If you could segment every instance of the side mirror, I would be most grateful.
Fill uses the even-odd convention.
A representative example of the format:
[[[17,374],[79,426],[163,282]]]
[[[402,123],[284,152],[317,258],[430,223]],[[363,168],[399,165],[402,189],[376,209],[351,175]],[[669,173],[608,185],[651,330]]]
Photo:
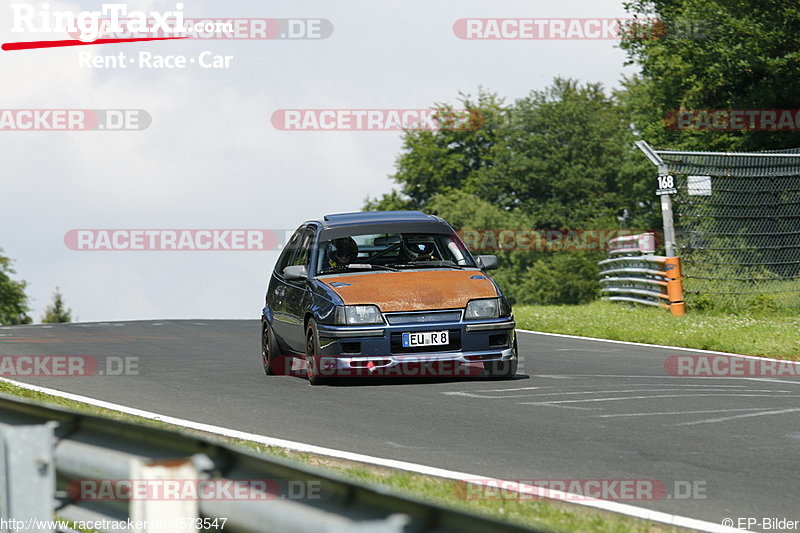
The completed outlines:
[[[283,274],[284,278],[288,281],[303,281],[308,279],[308,272],[306,267],[302,265],[294,265],[292,266],[288,266],[284,269]]]
[[[484,270],[493,270],[498,268],[498,259],[496,255],[478,255],[477,258],[478,265]]]

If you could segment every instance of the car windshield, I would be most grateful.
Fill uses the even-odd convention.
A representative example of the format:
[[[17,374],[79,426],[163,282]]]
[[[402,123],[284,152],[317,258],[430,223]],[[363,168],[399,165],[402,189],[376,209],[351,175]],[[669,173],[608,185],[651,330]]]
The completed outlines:
[[[397,270],[431,268],[455,268],[476,267],[475,263],[460,241],[449,234],[399,233],[392,234],[383,233],[377,234],[360,235],[321,241],[318,255],[317,272],[322,274],[361,270]]]

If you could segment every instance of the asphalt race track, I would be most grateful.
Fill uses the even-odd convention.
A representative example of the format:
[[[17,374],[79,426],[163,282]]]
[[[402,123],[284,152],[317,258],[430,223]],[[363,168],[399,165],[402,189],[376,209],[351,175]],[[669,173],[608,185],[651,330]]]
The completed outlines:
[[[167,415],[243,431],[380,457],[505,479],[646,479],[663,481],[668,494],[657,500],[625,503],[718,523],[724,518],[771,517],[800,520],[798,461],[800,442],[800,379],[670,377],[664,367],[666,357],[690,352],[520,332],[521,372],[513,381],[396,379],[377,383],[363,379],[332,387],[313,387],[299,377],[263,375],[258,321],[167,320],[0,328],[0,355],[86,355],[98,359],[101,370],[125,357],[138,357],[138,375],[73,377],[6,377]],[[675,481],[682,489],[692,482],[706,491],[687,499],[675,490]]]

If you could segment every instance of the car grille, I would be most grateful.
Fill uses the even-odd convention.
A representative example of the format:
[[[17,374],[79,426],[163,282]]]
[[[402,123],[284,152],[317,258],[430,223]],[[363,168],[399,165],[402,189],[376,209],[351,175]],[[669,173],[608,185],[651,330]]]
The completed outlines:
[[[390,325],[417,324],[424,324],[444,322],[458,322],[461,318],[461,310],[449,311],[424,312],[420,313],[405,313],[387,314],[386,319]]]

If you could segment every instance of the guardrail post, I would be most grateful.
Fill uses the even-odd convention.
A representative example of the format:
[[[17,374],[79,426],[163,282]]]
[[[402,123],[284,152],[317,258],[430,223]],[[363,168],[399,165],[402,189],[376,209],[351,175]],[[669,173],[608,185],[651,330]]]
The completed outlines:
[[[667,286],[667,293],[669,300],[669,309],[674,316],[685,316],[685,305],[682,286],[682,280],[680,262],[679,257],[667,257],[665,263],[665,270],[668,279]]]
[[[189,492],[187,484],[194,484],[197,488],[199,480],[199,473],[190,458],[153,462],[155,461],[134,460],[131,466],[131,479],[137,482],[152,481],[160,494],[153,493],[144,498],[132,497],[130,501],[130,516],[134,524],[134,533],[162,533],[167,530],[176,533],[190,533],[199,531],[196,520],[199,515],[199,506],[197,498],[181,496]],[[145,527],[137,527],[137,523]]]
[[[32,425],[18,425],[0,424],[0,531],[4,533],[21,533],[25,531],[54,531],[45,528],[44,524],[53,520],[55,484],[55,468],[53,458],[54,434],[54,421],[42,424]]]

